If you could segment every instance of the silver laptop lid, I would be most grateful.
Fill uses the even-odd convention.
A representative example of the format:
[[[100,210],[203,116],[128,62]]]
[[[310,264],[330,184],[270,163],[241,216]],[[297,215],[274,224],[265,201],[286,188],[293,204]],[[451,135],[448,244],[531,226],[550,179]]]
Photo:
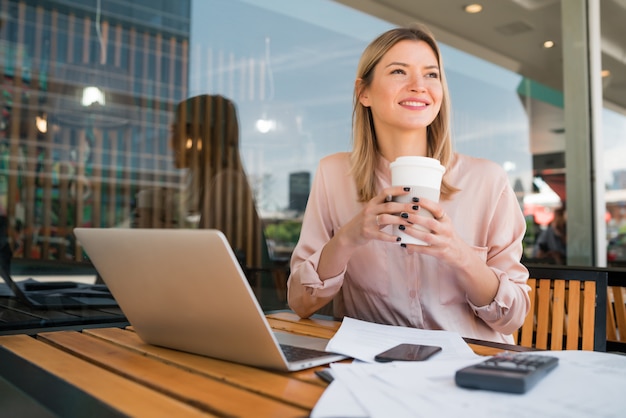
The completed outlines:
[[[263,312],[224,234],[218,230],[206,229],[197,230],[177,229],[75,228],[75,234],[138,335],[147,343],[255,366],[285,370],[289,369]]]

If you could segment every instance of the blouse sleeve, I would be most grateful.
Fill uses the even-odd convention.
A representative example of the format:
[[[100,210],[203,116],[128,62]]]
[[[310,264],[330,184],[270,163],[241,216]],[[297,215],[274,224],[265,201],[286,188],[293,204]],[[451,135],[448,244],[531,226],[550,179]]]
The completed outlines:
[[[487,264],[501,281],[496,295],[490,304],[483,306],[476,306],[467,300],[475,314],[483,320],[493,329],[504,334],[510,334],[521,327],[530,308],[529,287],[526,283],[528,278],[528,271],[521,261],[523,249],[522,241],[526,230],[526,223],[515,194],[505,178],[505,184],[493,210],[487,237],[488,245]]]
[[[325,245],[332,237],[334,233],[332,218],[329,201],[328,191],[338,189],[337,181],[333,181],[332,185],[334,189],[330,189],[322,160],[315,175],[304,216],[299,240],[292,254],[290,267],[291,271],[287,284],[288,290],[288,303],[291,309],[301,317],[306,318],[325,305],[338,293],[343,283],[345,269],[337,276],[322,281],[317,273],[317,269],[321,253]]]

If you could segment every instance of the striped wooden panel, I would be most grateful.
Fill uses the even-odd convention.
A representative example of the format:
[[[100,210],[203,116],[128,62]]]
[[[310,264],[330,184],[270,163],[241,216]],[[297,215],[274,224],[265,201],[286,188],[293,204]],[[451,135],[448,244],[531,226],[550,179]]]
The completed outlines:
[[[583,283],[582,295],[583,293],[582,301],[581,322],[582,342],[582,349],[592,351],[594,350],[594,334],[595,320],[596,288],[596,282],[587,281]],[[568,345],[569,341],[570,336],[568,336]]]
[[[607,311],[606,315],[607,335],[607,341],[619,341],[618,336],[618,332],[615,314],[614,299],[614,290],[612,286],[608,286],[607,291]]]
[[[22,71],[23,67],[24,52],[23,48],[17,48],[16,51],[15,63],[13,71],[12,84],[9,84],[12,91],[12,96],[10,100],[13,104],[10,117],[9,144],[9,151],[10,155],[8,167],[10,172],[17,173],[19,169],[20,154],[21,122],[23,118],[22,113],[21,99],[24,83]],[[24,45],[25,33],[25,21],[26,5],[20,2],[18,6],[17,32],[16,37],[18,45]],[[20,186],[18,182],[18,176],[9,176],[8,183],[7,196],[18,196]],[[18,205],[15,198],[7,202],[6,214],[8,219],[16,219]],[[30,246],[28,242],[25,242],[24,249],[24,254],[29,254]],[[12,230],[16,227],[9,222],[9,237],[16,232]],[[4,58],[0,65],[5,66]]]
[[[535,348],[548,349],[548,337],[550,318],[551,291],[550,286],[550,279],[539,279],[538,282],[536,311],[536,327]]]
[[[566,349],[578,349],[578,339],[580,335],[581,318],[580,313],[582,308],[580,298],[581,293],[580,291],[581,283],[576,281],[569,281],[568,302],[568,317],[566,333],[567,333],[567,338]]]
[[[515,342],[523,346],[549,350],[576,349],[594,350],[595,303],[596,291],[595,282],[574,280],[530,278],[527,283],[531,288],[529,293],[531,304],[530,310],[522,326],[514,335]]]
[[[626,287],[616,286],[611,286],[608,288],[607,311],[607,340],[613,341],[626,342],[626,307],[624,294],[626,293]]]
[[[535,318],[534,311],[536,303],[535,301],[536,297],[536,279],[532,278],[529,278],[527,283],[530,287],[529,295],[530,299],[530,307],[529,312],[521,328],[517,333],[521,335],[515,340],[516,343],[524,346],[531,347],[533,343],[533,335],[535,327]]]
[[[180,197],[173,192],[181,176],[172,173],[168,154],[161,155],[170,138],[163,134],[162,118],[157,114],[165,111],[173,115],[175,101],[186,95],[188,41],[174,37],[163,39],[163,35],[130,28],[101,19],[98,37],[93,16],[78,15],[49,4],[33,5],[22,0],[16,3],[15,64],[9,81],[4,80],[10,91],[12,105],[9,138],[9,172],[19,174],[8,176],[7,215],[9,219],[23,218],[24,228],[16,232],[13,222],[8,233],[20,242],[15,258],[82,259],[81,246],[68,247],[64,238],[71,236],[74,226],[116,226],[133,215],[131,205],[137,192],[152,182],[159,188],[162,183],[168,184],[163,194],[152,194],[155,211],[150,213],[151,221],[145,227],[176,226],[180,221],[183,206],[178,201]],[[103,126],[86,127],[59,119],[55,100],[68,96],[66,71],[85,71],[94,64],[115,66],[121,70],[115,77],[126,77],[131,91],[139,91],[143,100],[139,107],[139,118],[123,128]],[[41,114],[47,116],[50,124],[47,134],[40,133],[31,121]],[[130,140],[137,137],[158,138],[147,150],[145,140],[137,146]],[[159,177],[141,169],[154,160]],[[154,62],[155,77],[147,77],[147,70]],[[42,94],[24,94],[29,91],[47,93],[47,101],[42,101]],[[162,68],[169,68],[169,80],[163,80]],[[125,54],[128,58],[128,72],[121,67]],[[9,3],[3,0],[0,6],[7,13]],[[66,46],[63,56],[59,56],[59,44]],[[137,75],[138,64],[143,64],[143,74]],[[0,75],[4,74],[4,62],[0,62]],[[153,100],[155,90],[162,100]],[[45,80],[39,70],[46,67]],[[132,178],[133,172],[139,172],[139,179]],[[163,102],[168,104],[168,109],[160,109]],[[32,49],[25,50],[24,45],[32,45]],[[183,80],[177,84],[177,75]],[[108,158],[109,164],[101,165]],[[66,253],[73,247],[72,254]]]
[[[52,181],[53,165],[52,151],[54,142],[53,132],[50,128],[48,118],[49,112],[46,112],[47,124],[47,131],[45,135],[44,164],[43,169],[44,173],[48,173],[43,180],[43,217],[42,222],[44,236],[49,237],[51,235],[53,224],[52,215],[53,211],[52,206],[52,191],[53,185]],[[54,9],[51,13],[50,24],[50,31],[49,56],[50,62],[57,62],[58,58],[57,38],[58,36],[58,12]],[[49,240],[45,240],[42,252],[42,258],[47,259],[51,258]],[[64,245],[57,250],[65,254]],[[54,71],[54,68],[49,71]]]
[[[554,282],[553,289],[553,294],[551,318],[551,344],[550,349],[555,350],[561,350],[563,347],[564,323],[566,317],[571,320],[573,315],[566,315],[565,308],[565,300],[566,296],[565,281],[559,280]]]

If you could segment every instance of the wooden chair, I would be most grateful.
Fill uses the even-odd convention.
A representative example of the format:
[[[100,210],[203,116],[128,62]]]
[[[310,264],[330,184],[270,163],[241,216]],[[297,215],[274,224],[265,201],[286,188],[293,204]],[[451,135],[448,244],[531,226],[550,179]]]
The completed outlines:
[[[626,269],[619,269],[612,268],[607,269],[608,275],[607,304],[606,320],[607,334],[607,351],[613,351],[626,352]]]
[[[583,350],[606,351],[606,346],[607,272],[601,269],[577,267],[538,265],[536,266],[527,266],[530,274],[528,284],[531,288],[529,295],[531,300],[531,308],[523,325],[514,335],[517,344],[538,349],[561,350]]]

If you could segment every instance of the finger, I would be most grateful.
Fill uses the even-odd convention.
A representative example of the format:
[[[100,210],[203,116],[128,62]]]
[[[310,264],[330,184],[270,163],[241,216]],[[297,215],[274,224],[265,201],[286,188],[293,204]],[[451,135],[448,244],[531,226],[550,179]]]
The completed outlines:
[[[379,200],[382,196],[382,203],[387,203],[393,201],[393,195],[391,194],[380,194],[378,198]]]
[[[392,186],[394,187],[387,188],[382,191],[380,197],[382,194],[383,203],[386,203],[394,201],[394,197],[404,195],[410,192],[410,188],[405,187],[401,186]]]

